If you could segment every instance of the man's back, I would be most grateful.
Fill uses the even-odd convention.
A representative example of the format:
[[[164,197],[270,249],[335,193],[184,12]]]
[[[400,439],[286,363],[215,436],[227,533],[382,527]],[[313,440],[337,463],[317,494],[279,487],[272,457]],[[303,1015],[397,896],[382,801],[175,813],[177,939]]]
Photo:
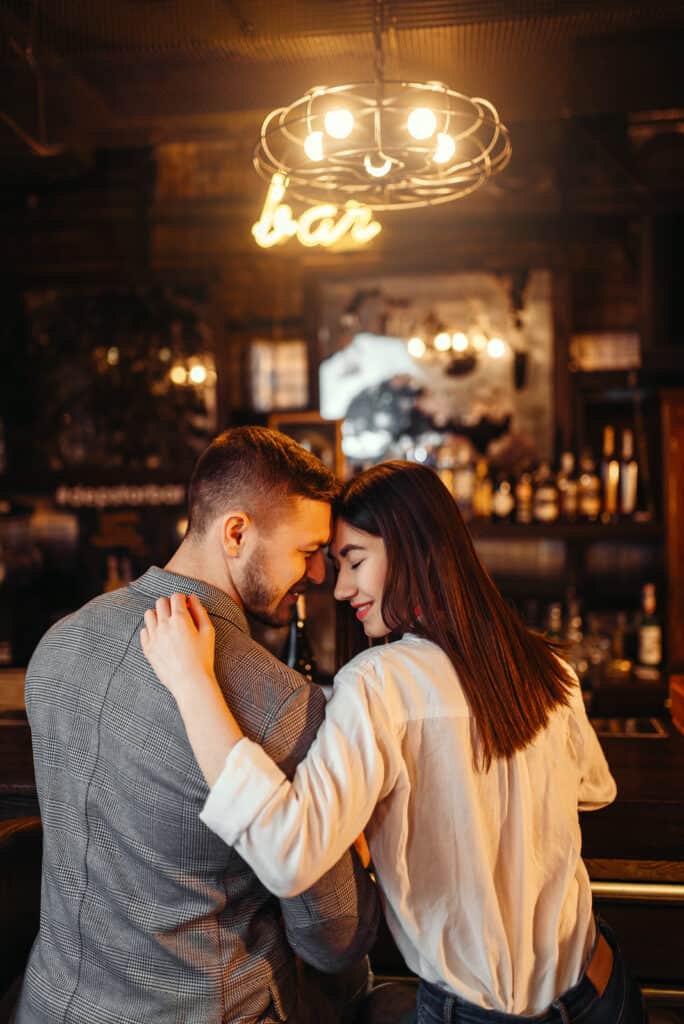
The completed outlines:
[[[29,961],[18,1016],[19,1024],[42,1022],[202,1022],[287,1020],[296,998],[294,958],[285,936],[308,956],[320,944],[322,968],[362,954],[372,937],[374,913],[361,871],[348,854],[318,885],[298,899],[280,903],[267,892],[237,854],[217,839],[197,818],[208,791],[190,750],[175,703],[151,672],[138,643],[144,612],[158,596],[178,590],[198,592],[217,627],[217,673],[245,730],[290,772],[308,747],[323,714],[323,697],[251,640],[242,613],[224,593],[206,585],[153,568],[128,588],[101,596],[53,627],[41,642],[28,668],[26,696],[45,839],[40,933]],[[367,907],[366,927],[358,927],[359,902]]]

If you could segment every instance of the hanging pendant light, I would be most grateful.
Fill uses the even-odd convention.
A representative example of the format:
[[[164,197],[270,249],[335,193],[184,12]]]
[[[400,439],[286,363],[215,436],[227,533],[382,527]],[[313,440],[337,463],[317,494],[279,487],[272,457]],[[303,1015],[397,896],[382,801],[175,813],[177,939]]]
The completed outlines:
[[[439,82],[412,82],[385,79],[382,43],[384,0],[373,0],[373,21],[375,72],[373,81],[332,86],[316,86],[287,106],[275,109],[265,117],[253,159],[256,172],[270,184],[275,173],[285,177],[289,194],[309,204],[332,203],[343,207],[350,199],[376,210],[408,209],[449,202],[473,192],[508,165],[511,155],[510,137],[494,106],[486,99],[468,97]]]

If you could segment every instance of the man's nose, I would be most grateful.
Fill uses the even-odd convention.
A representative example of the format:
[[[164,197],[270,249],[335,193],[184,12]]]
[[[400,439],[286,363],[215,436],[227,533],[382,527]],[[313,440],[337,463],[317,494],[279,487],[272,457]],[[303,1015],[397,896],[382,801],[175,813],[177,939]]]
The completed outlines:
[[[313,554],[308,563],[307,578],[317,585],[324,581],[326,573],[325,560],[321,548]]]

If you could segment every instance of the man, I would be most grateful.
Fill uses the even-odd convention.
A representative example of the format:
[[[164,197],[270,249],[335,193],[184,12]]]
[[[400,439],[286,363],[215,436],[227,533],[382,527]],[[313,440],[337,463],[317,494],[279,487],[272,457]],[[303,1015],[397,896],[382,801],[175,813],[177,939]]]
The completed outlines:
[[[324,715],[324,695],[250,639],[245,612],[277,626],[287,622],[300,590],[324,577],[323,548],[330,537],[335,478],[320,462],[284,435],[263,428],[242,427],[220,435],[199,458],[189,489],[189,523],[186,537],[164,570],[154,566],[128,587],[98,597],[53,627],[40,642],[27,671],[26,695],[44,833],[41,928],[29,960],[16,1017],[18,1024],[120,1024],[223,1024],[227,1022],[335,1021],[333,1010],[316,1010],[323,986],[298,987],[294,951],[321,971],[349,970],[338,991],[365,989],[364,954],[374,939],[380,913],[373,887],[355,852],[349,853],[315,886],[296,899],[276,901],[235,852],[215,837],[198,819],[208,791],[192,755],[174,701],[156,679],[139,646],[144,612],[160,597],[180,590],[199,594],[217,629],[216,671],[245,732],[265,747],[289,775],[308,748]]]

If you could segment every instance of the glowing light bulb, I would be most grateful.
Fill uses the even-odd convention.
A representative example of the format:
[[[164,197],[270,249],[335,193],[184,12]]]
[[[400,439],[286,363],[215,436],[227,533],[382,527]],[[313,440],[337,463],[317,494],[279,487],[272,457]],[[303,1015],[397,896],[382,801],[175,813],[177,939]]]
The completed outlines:
[[[412,137],[417,140],[424,140],[430,138],[434,133],[436,129],[436,119],[434,113],[428,108],[415,108],[409,115],[407,122],[407,128]]]
[[[466,350],[468,346],[468,336],[461,332],[455,332],[452,338],[452,347],[454,351],[462,352]]]
[[[454,155],[456,147],[455,143],[452,137],[443,133],[439,133],[437,137],[437,147],[433,156],[433,162],[438,164],[447,163]]]
[[[326,132],[331,136],[338,139],[345,139],[350,135],[354,127],[354,119],[352,113],[348,110],[344,108],[339,108],[327,112],[324,118],[324,124]]]
[[[477,351],[483,351],[487,344],[487,339],[485,335],[479,332],[472,333],[472,340],[473,348]]]
[[[415,336],[409,339],[407,343],[409,354],[415,358],[420,358],[425,354],[426,346],[422,338]]]
[[[120,353],[118,348],[112,345],[107,351],[106,356],[107,362],[110,366],[114,366],[118,365]]]
[[[490,357],[495,358],[500,358],[505,354],[506,348],[505,342],[501,338],[495,337],[489,340],[487,344],[487,352]]]
[[[382,177],[386,175],[391,168],[392,164],[391,160],[387,157],[382,165],[374,165],[370,156],[367,154],[364,158],[364,167],[368,174],[374,177]]]
[[[192,367],[189,372],[189,377],[192,383],[197,384],[201,384],[205,382],[207,378],[207,370],[203,365],[199,364]]]
[[[313,163],[323,159],[323,133],[320,131],[315,131],[306,136],[304,143],[304,149],[307,156]]]
[[[451,338],[447,332],[439,332],[434,339],[434,345],[437,350],[443,352],[449,350],[451,347]]]
[[[187,371],[182,365],[176,364],[170,369],[169,374],[171,380],[174,384],[181,385],[185,384],[187,379]]]

